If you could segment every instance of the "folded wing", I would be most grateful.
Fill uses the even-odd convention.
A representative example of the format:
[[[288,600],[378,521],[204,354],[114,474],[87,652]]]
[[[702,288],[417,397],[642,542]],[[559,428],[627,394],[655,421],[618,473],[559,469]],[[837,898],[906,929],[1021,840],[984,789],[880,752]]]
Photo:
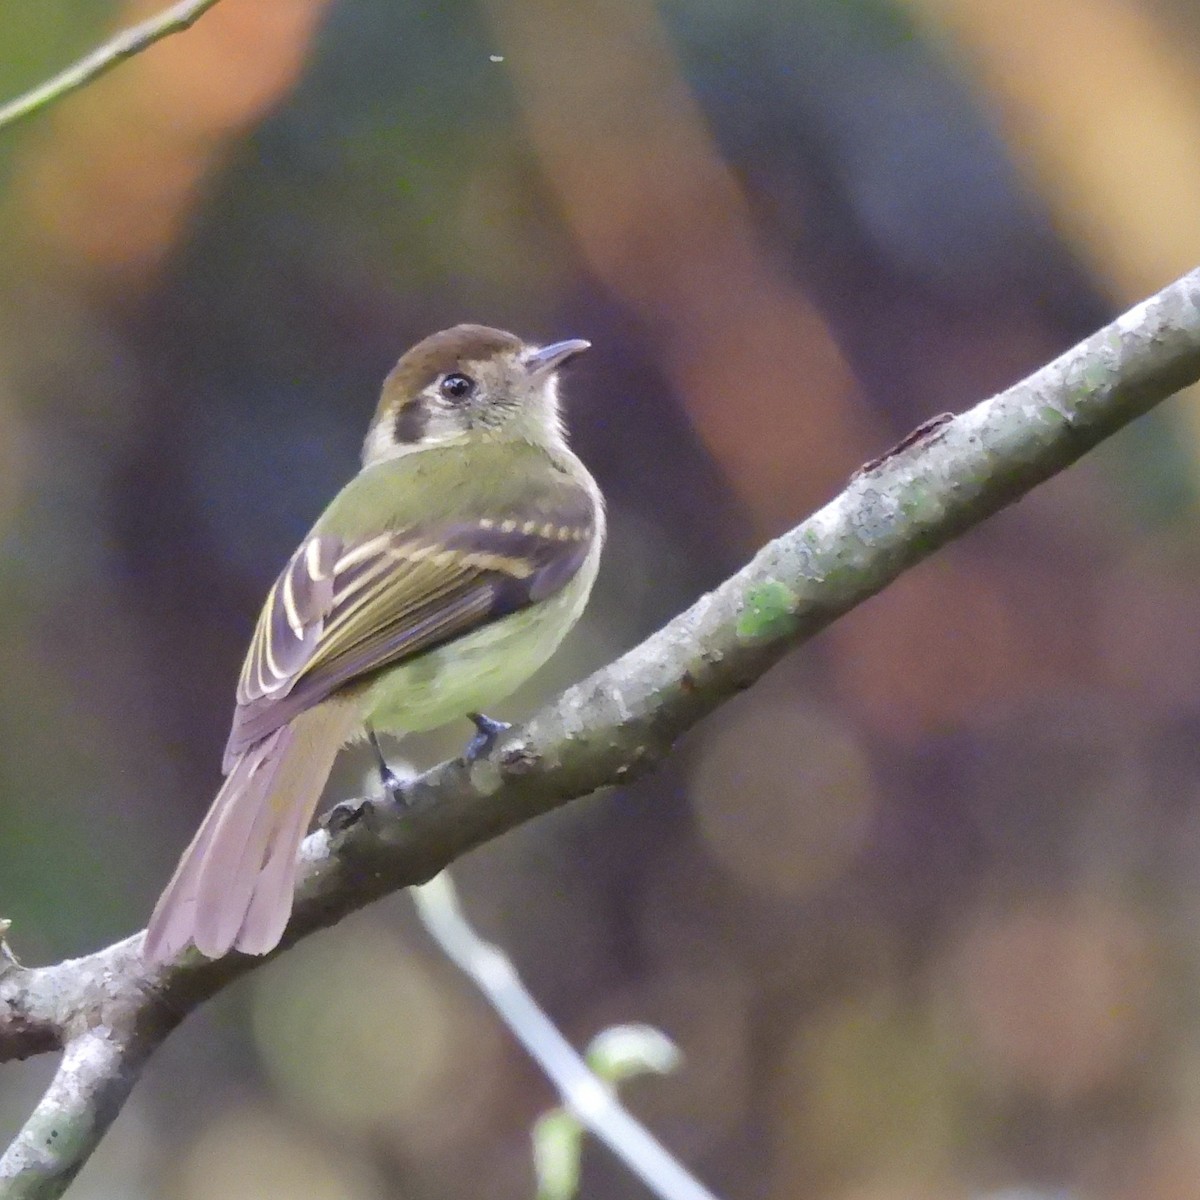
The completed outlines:
[[[596,515],[592,498],[582,487],[562,486],[551,496],[536,496],[532,505],[511,508],[503,514],[393,530],[356,543],[328,533],[315,532],[300,546],[272,588],[263,609],[239,681],[234,721],[225,755],[226,772],[246,750],[342,686],[435,647],[551,595],[569,582],[586,558],[595,530]]]

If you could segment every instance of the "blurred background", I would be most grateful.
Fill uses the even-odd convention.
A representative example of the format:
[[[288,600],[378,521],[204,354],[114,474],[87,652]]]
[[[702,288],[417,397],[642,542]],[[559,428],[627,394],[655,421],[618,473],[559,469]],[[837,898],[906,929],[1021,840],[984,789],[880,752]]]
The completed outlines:
[[[409,343],[460,319],[499,324],[532,339],[590,338],[567,386],[573,439],[610,498],[612,536],[590,614],[551,665],[498,716],[516,717],[640,639],[833,494],[851,472],[924,418],[999,390],[1200,260],[1200,7],[1184,0],[224,0],[196,25],[0,139],[0,904],[15,951],[32,964],[86,952],[138,929],[215,791],[236,675],[261,597],[299,537],[351,472],[381,378]],[[680,1074],[630,1085],[629,1105],[727,1200],[961,1200],[995,1194],[1150,1200],[1200,1197],[1200,624],[1197,619],[1200,400],[1184,396],[861,607],[695,731],[652,779],[572,806],[479,851],[455,868],[466,906],[577,1045],[617,1020],[657,1023],[687,1056]],[[306,943],[195,1014],[163,1050],[71,1194],[81,1200],[373,1200],[532,1196],[528,1127],[555,1096],[396,896]],[[0,7],[0,95],[14,95],[166,1],[12,0]],[[44,1059],[0,1072],[0,1137],[18,1128],[54,1066]],[[583,1196],[619,1200],[647,1194],[604,1151],[587,1149]],[[424,764],[463,747],[465,726],[394,752]],[[369,763],[348,756],[333,791],[360,792]]]

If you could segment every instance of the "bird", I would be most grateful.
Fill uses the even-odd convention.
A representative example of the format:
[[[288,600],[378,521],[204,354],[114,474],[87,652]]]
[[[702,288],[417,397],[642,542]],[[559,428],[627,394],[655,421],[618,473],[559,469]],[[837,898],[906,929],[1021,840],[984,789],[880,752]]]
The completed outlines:
[[[499,329],[465,323],[433,334],[410,348],[387,376],[365,438],[361,468],[331,501],[284,567],[266,597],[238,680],[234,713],[223,761],[225,780],[155,907],[142,946],[149,962],[174,961],[191,942],[208,959],[236,951],[262,956],[280,944],[291,912],[299,849],[339,750],[359,740],[423,731],[487,709],[511,693],[549,658],[586,608],[605,539],[605,505],[596,481],[567,443],[558,392],[559,369],[590,345],[577,338],[538,346]],[[479,715],[474,750],[484,749],[501,724]]]

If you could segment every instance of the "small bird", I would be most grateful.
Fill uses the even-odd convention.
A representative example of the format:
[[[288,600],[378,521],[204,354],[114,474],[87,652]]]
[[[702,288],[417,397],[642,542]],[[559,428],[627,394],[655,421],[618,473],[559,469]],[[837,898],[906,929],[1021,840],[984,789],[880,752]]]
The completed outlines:
[[[232,949],[264,955],[281,940],[292,906],[298,851],[339,749],[358,739],[426,730],[472,714],[484,739],[500,725],[475,714],[508,695],[549,658],[584,609],[596,575],[605,531],[603,498],[590,473],[566,444],[557,391],[557,369],[590,345],[581,339],[534,347],[508,333],[472,324],[435,333],[407,351],[388,376],[365,440],[361,470],[335,497],[270,588],[242,669],[223,767],[226,780],[153,911],[143,950],[150,961],[171,960],[190,942],[211,959]]]

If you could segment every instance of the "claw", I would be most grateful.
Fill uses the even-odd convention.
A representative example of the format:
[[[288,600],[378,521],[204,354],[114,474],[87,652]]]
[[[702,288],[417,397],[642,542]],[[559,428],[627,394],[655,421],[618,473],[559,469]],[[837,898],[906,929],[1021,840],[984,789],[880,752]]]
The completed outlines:
[[[328,810],[321,822],[332,836],[337,836],[368,817],[370,810],[369,804],[361,799],[341,801]]]
[[[468,744],[464,756],[467,762],[472,762],[489,752],[499,736],[511,728],[511,724],[493,719],[481,713],[474,712],[466,714],[478,731]]]

